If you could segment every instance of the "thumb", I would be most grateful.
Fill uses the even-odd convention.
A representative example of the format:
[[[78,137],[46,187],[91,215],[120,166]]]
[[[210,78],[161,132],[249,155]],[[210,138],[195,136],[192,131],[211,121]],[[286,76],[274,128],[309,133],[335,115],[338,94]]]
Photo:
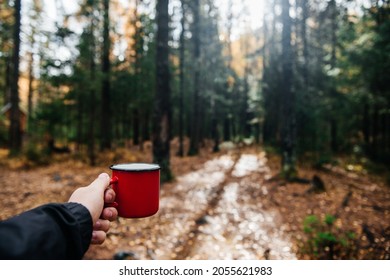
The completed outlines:
[[[110,182],[110,178],[108,174],[106,173],[102,173],[88,186],[94,189],[99,193],[103,194],[104,192],[108,187]]]

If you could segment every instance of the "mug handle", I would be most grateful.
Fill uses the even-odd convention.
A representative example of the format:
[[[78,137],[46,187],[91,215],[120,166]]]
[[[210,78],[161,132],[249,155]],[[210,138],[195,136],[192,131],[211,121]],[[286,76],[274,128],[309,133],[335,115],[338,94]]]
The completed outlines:
[[[112,188],[116,194],[117,192],[117,184],[119,180],[116,176],[113,176],[110,180],[109,186],[110,185],[112,185]],[[114,208],[118,207],[118,203],[114,201],[113,203],[106,203],[104,204],[104,208],[109,207],[116,207]]]

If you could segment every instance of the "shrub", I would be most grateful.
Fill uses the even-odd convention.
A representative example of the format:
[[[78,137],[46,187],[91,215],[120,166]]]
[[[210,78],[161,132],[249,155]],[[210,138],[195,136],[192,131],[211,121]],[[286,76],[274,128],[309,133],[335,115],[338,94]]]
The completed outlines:
[[[323,220],[319,220],[317,216],[314,215],[310,215],[305,218],[303,225],[303,230],[307,237],[303,245],[303,252],[310,255],[311,258],[316,259],[354,259],[356,251],[355,247],[356,239],[355,233],[351,231],[344,231],[335,225],[336,217],[332,215],[327,214]]]

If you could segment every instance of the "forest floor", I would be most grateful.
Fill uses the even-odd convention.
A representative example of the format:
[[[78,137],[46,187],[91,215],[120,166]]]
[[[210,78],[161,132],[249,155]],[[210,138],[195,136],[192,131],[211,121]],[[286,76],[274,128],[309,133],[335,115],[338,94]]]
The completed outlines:
[[[202,149],[199,156],[179,158],[172,153],[171,166],[176,180],[161,185],[160,210],[155,216],[142,219],[127,219],[119,218],[112,225],[105,243],[99,246],[91,246],[84,258],[87,259],[295,259],[333,258],[352,259],[390,259],[390,187],[380,178],[358,171],[349,171],[339,166],[329,166],[317,170],[309,166],[299,166],[298,177],[309,179],[286,182],[276,178],[280,170],[279,157],[267,154],[261,147],[227,148],[219,153],[212,153],[206,148]],[[142,151],[137,147],[128,148],[105,154],[98,158],[98,164],[95,168],[69,155],[57,155],[47,166],[34,166],[22,161],[6,159],[5,150],[0,156],[0,220],[47,202],[65,202],[75,188],[89,184],[101,172],[111,173],[108,166],[116,162],[151,161],[151,147],[147,144]],[[325,190],[321,192],[312,191],[314,174],[324,184]]]

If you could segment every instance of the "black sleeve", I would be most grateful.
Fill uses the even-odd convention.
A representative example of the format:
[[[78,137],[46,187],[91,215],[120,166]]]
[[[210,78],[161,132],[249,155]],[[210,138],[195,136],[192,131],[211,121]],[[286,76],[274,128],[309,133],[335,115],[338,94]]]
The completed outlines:
[[[87,208],[80,204],[76,203],[65,203],[63,204],[47,204],[23,213],[10,219],[0,222],[0,259],[81,259],[88,248],[91,240],[93,227],[92,222],[92,218]]]

